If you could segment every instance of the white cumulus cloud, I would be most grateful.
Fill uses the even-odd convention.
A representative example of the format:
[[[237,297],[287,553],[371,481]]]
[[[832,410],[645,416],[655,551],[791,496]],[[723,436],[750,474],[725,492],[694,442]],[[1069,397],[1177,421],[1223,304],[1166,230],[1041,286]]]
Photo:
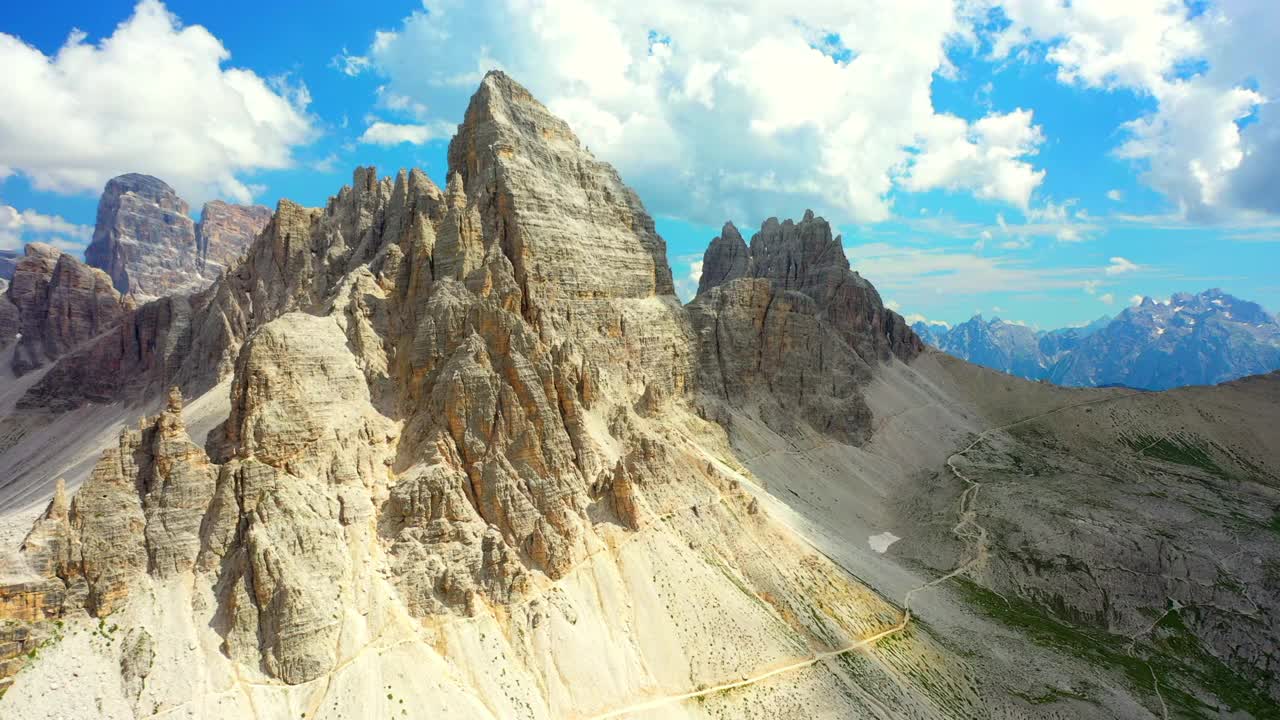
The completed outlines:
[[[1126,123],[1122,129],[1128,138],[1116,149],[1118,155],[1140,164],[1145,182],[1168,198],[1182,216],[1197,219],[1219,219],[1248,211],[1280,212],[1280,196],[1273,190],[1280,181],[1280,114],[1265,104],[1280,95],[1280,54],[1274,51],[1280,36],[1280,3],[1255,0],[1221,0],[1198,7],[1183,0],[1074,0],[988,0],[1009,23],[995,36],[993,53],[998,59],[1019,50],[1033,54],[1044,48],[1044,59],[1057,65],[1060,81],[1088,88],[1130,91],[1155,101],[1155,109]]]
[[[702,273],[704,262],[699,256],[683,256],[676,259],[678,263],[688,262],[688,272],[682,275],[677,276],[675,283],[677,294],[683,301],[690,302],[696,295]]]
[[[925,131],[924,150],[912,159],[903,184],[909,190],[928,190],[938,188],[967,191],[982,199],[1000,200],[1027,209],[1032,193],[1044,179],[1045,171],[1035,169],[1026,159],[1036,153],[1044,138],[1039,127],[1033,124],[1033,113],[1028,110],[1018,109],[1006,114],[991,114],[971,124],[951,115],[937,115]]]
[[[953,72],[947,53],[975,41],[968,0],[816,0],[799,15],[791,3],[757,0],[736,4],[664,0],[636,3],[623,0],[485,0],[473,3],[427,0],[396,29],[379,33],[364,56],[387,81],[387,93],[431,107],[432,119],[457,120],[485,70],[496,67],[507,71],[571,124],[593,152],[616,165],[656,213],[709,223],[812,207],[834,218],[867,222],[891,217],[895,192],[946,189],[1024,208],[1045,175],[1032,162],[1043,137],[1031,109],[997,108],[984,117],[967,119],[937,111],[931,98],[934,77]]]
[[[38,240],[64,247],[82,248],[91,239],[93,227],[69,222],[60,216],[43,214],[34,210],[20,210],[8,205],[0,204],[0,249],[16,249],[26,242]]]
[[[1105,269],[1106,275],[1118,275],[1133,272],[1142,268],[1139,265],[1123,257],[1110,257],[1109,265]]]
[[[250,71],[226,66],[230,53],[204,26],[185,26],[157,0],[141,0],[131,16],[96,44],[78,30],[50,57],[14,36],[0,33],[0,62],[5,78],[0,105],[0,157],[9,170],[28,176],[37,188],[62,192],[100,192],[107,179],[132,170],[162,177],[193,203],[216,196],[247,202],[253,191],[239,176],[257,170],[292,166],[291,149],[313,137],[312,123],[305,110],[310,98],[305,87],[281,78],[267,80]]]
[[[448,138],[453,131],[455,126],[437,123],[429,125],[419,124],[399,124],[381,121],[373,121],[359,138],[361,143],[389,146],[405,143],[420,145],[434,139]]]

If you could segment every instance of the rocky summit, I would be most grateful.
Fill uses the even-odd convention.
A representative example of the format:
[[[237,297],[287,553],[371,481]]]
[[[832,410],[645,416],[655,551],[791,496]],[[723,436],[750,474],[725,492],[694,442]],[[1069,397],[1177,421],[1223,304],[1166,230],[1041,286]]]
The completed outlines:
[[[100,200],[93,238],[84,255],[87,263],[106,272],[119,292],[143,300],[201,289],[217,278],[229,263],[239,257],[270,218],[270,209],[260,206],[240,206],[216,200],[205,205],[198,225],[189,218],[189,206],[172,188],[158,178],[131,172],[108,181]]]
[[[664,244],[639,198],[523,87],[499,71],[483,79],[449,147],[445,188],[415,169],[386,178],[364,167],[320,209],[281,201],[260,235],[207,289],[123,307],[119,318],[4,389],[0,429],[0,607],[1,717],[403,718],[1048,718],[1274,717],[1278,700],[1274,509],[1280,457],[1264,424],[1280,420],[1280,375],[1170,394],[1051,387],[988,371],[929,349],[851,266],[823,218],[765,222],[749,243],[729,224],[707,251],[698,297],[686,308],[675,298]],[[146,188],[120,194],[121,208],[144,202]]]
[[[986,322],[980,315],[951,328],[917,322],[913,327],[928,343],[957,357],[1024,378],[1072,386],[1098,386],[1119,385],[1155,391],[1190,385],[1211,385],[1280,369],[1280,321],[1255,303],[1233,297],[1215,288],[1198,294],[1176,293],[1168,300],[1158,302],[1148,297],[1112,317],[1103,317],[1085,326],[1042,331],[996,318]]]
[[[17,262],[10,284],[0,297],[0,348],[12,348],[9,364],[13,373],[20,376],[53,360],[116,325],[127,307],[104,273],[51,246],[40,243],[31,243],[25,247],[25,255]]]
[[[910,362],[924,347],[902,317],[885,307],[873,286],[851,270],[839,236],[833,237],[829,223],[807,211],[800,223],[769,218],[748,245],[730,222],[707,249],[697,297],[690,307],[691,320],[700,341],[700,388],[709,396],[710,416],[726,419],[730,411],[747,411],[781,434],[830,435],[856,445],[868,440],[873,424],[863,395],[876,367],[891,358]],[[805,421],[799,426],[791,425],[797,418]]]

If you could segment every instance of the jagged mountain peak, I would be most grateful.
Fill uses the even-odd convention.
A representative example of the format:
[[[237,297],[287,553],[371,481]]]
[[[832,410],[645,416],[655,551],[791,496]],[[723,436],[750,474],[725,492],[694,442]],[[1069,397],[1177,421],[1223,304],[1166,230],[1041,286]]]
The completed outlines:
[[[637,194],[624,184],[613,167],[596,159],[580,142],[567,123],[551,114],[530,92],[499,70],[488,73],[473,96],[448,152],[449,174],[460,178],[482,224],[512,264],[528,315],[553,322],[554,313],[544,316],[549,307],[563,299],[675,296],[665,245]]]
[[[746,245],[733,223],[726,223],[720,236],[712,240],[705,254],[696,301],[717,288],[724,287],[739,279],[756,278],[768,280],[774,291],[800,293],[816,304],[816,310],[868,363],[894,355],[907,360],[923,349],[923,344],[900,315],[885,307],[876,289],[851,268],[840,237],[833,235],[830,224],[811,210],[806,210],[799,222],[769,217]]]
[[[1034,642],[988,671],[981,642],[959,654],[933,630],[934,604],[910,605],[911,597],[984,562],[1016,564],[978,521],[1018,526],[1021,505],[999,503],[1012,483],[996,483],[972,504],[996,466],[962,457],[999,433],[1026,409],[1048,418],[1067,408],[1021,384],[992,385],[971,367],[928,352],[849,263],[824,219],[767,220],[748,245],[730,223],[717,240],[721,271],[687,308],[671,296],[664,248],[642,206],[611,169],[543,121],[543,108],[503,74],[489,75],[455,141],[457,162],[443,191],[418,170],[385,177],[365,166],[321,209],[283,200],[245,256],[205,292],[159,299],[127,313],[119,326],[57,362],[24,406],[51,413],[67,387],[117,408],[127,381],[154,413],[121,432],[73,498],[58,490],[21,545],[22,584],[0,589],[0,610],[67,631],[3,700],[21,716],[51,704],[58,715],[147,718],[173,711],[200,717],[356,717],[417,711],[461,717],[617,717],[637,713],[777,717],[805,715],[949,718],[961,706],[977,717],[1023,717],[1030,695],[977,685],[1015,663],[1067,687],[1061,668]],[[1118,594],[1124,627],[1147,627],[1167,569],[1150,562]],[[876,547],[886,527],[910,529],[908,565]],[[1013,596],[1019,581],[1055,594],[1060,587],[1024,572],[998,587]],[[1163,536],[1135,549],[1142,559],[1166,557]],[[896,608],[862,583],[862,569],[902,603]],[[205,429],[182,414],[217,401]],[[1091,589],[1069,608],[1084,618],[1098,594]],[[958,410],[946,393],[979,387]],[[1071,548],[1073,568],[1100,557]],[[1060,532],[1043,547],[1061,550]]]
[[[160,178],[142,173],[127,173],[109,179],[104,189],[104,195],[115,195],[129,193],[142,197],[163,207],[175,210],[185,215],[189,212],[189,204],[179,196],[174,188]]]
[[[851,269],[839,238],[833,236],[829,223],[809,210],[799,222],[769,217],[746,244],[734,225],[728,222],[706,250],[697,296],[687,308],[702,344],[699,384],[708,398],[707,414],[721,419],[745,411],[779,434],[797,439],[811,435],[830,436],[855,445],[867,441],[872,427],[863,389],[881,364],[896,358],[909,361],[923,350],[923,344],[902,317],[885,307],[874,287]]]
[[[806,210],[801,221],[771,217],[765,219],[748,244],[732,222],[726,222],[720,235],[713,239],[704,256],[703,273],[700,279],[699,294],[740,277],[769,277],[784,283],[784,289],[799,289],[825,273],[849,271],[849,265],[838,237],[833,237],[829,223],[824,218],[815,216],[812,210]]]
[[[567,123],[554,115],[524,87],[500,70],[491,70],[486,74],[470,100],[464,118],[450,144],[448,154],[448,171],[451,176],[456,171],[469,186],[472,178],[482,173],[494,156],[514,152],[516,143],[559,145],[560,149],[571,153],[583,151],[580,142]]]
[[[1031,379],[1047,379],[1067,385],[1125,385],[1147,389],[1163,389],[1191,384],[1210,384],[1280,368],[1280,323],[1258,304],[1236,298],[1216,287],[1197,293],[1179,292],[1162,302],[1148,296],[1112,317],[1105,315],[1085,325],[1039,332],[994,318],[985,322],[980,314],[950,330],[925,333],[932,344],[963,359]]]
[[[195,292],[210,284],[241,254],[270,218],[270,210],[262,206],[249,206],[213,201],[203,207],[199,225],[189,217],[190,207],[173,188],[159,178],[139,173],[129,173],[109,179],[100,198],[92,241],[85,251],[85,262],[108,273],[117,291],[145,300],[170,294]]]

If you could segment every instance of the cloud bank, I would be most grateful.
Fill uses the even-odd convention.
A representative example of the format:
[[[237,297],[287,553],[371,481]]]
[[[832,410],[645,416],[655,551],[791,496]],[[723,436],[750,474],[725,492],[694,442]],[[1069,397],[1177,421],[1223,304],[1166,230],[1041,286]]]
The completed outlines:
[[[0,67],[5,68],[5,85],[0,103],[0,178],[7,172],[24,174],[38,189],[74,193],[98,193],[110,177],[133,170],[160,176],[194,203],[214,196],[248,202],[253,193],[241,176],[256,170],[291,167],[291,149],[313,137],[312,122],[305,111],[310,98],[304,85],[292,85],[283,77],[268,81],[248,70],[223,67],[230,55],[218,39],[201,26],[184,27],[158,0],[141,0],[132,16],[96,45],[76,30],[55,54],[48,56],[14,36],[0,33]]]
[[[489,67],[504,68],[568,121],[594,153],[615,164],[657,213],[710,224],[809,206],[856,221],[879,221],[891,216],[893,191],[949,190],[1025,209],[1045,174],[1032,163],[1043,137],[1029,109],[1011,108],[968,119],[937,111],[931,100],[934,75],[951,71],[947,48],[973,42],[971,24],[961,3],[950,0],[826,0],[807,4],[802,17],[791,3],[769,0],[744,3],[604,0],[489,0],[471,3],[429,0],[395,29],[379,33],[364,57],[342,59],[343,72],[369,68],[386,77],[385,98],[408,98],[442,118],[461,118],[467,97]]]

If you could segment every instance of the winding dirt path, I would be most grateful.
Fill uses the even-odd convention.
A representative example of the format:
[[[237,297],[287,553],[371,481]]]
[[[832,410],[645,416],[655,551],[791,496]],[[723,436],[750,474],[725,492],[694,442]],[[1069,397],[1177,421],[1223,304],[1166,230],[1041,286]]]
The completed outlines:
[[[956,461],[984,442],[993,434],[1058,413],[1081,407],[1117,401],[1144,393],[1132,392],[1067,405],[982,431],[963,449],[950,455],[945,462],[951,472],[967,486],[960,496],[958,520],[952,531],[965,545],[969,558],[947,573],[908,591],[902,600],[903,616],[897,625],[839,648],[824,652],[738,680],[682,693],[653,698],[586,718],[586,720],[607,720],[659,708],[668,705],[753,685],[776,676],[807,668],[822,662],[874,644],[883,639],[905,630],[912,618],[911,602],[916,594],[941,584],[964,573],[987,558],[989,547],[987,530],[977,520],[975,505],[982,484],[966,475],[955,465]],[[791,531],[812,549],[852,576],[842,563],[808,540],[803,534],[790,527]],[[716,458],[709,456],[712,461],[747,485],[767,493],[761,486]]]
[[[666,705],[752,685],[775,676],[809,667],[823,661],[875,643],[882,639],[904,630],[911,616],[908,611],[899,624],[858,641],[846,647],[817,654],[809,658],[784,665],[741,680],[704,688],[682,694],[664,696],[593,716],[588,720],[603,720],[620,717],[628,714],[655,709]]]

